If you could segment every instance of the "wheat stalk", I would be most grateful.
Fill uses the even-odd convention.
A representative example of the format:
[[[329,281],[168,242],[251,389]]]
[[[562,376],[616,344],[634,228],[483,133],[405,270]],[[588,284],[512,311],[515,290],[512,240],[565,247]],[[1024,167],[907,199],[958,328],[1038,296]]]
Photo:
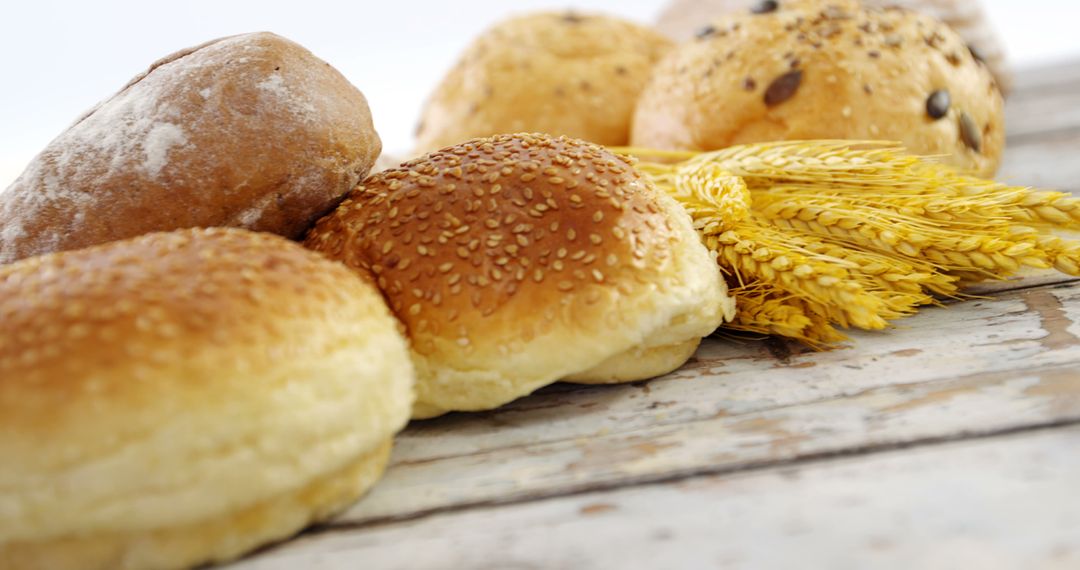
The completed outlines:
[[[808,345],[822,348],[848,339],[829,323],[828,319],[822,315],[822,311],[811,308],[807,302],[794,296],[782,294],[770,287],[757,282],[732,289],[732,293],[739,301],[735,318],[726,328],[761,334],[777,335],[798,340]]]
[[[625,148],[623,152],[677,162],[639,162],[638,167],[659,188],[675,197],[689,212],[706,246],[715,252],[722,271],[730,277],[739,308],[732,328],[799,339],[812,345],[828,344],[844,338],[833,325],[877,330],[935,300],[933,295],[958,296],[960,280],[1006,278],[1024,267],[1052,268],[1074,275],[1080,274],[1080,244],[1052,234],[1053,230],[1080,230],[1080,200],[1063,193],[1032,190],[975,178],[927,158],[910,155],[897,143],[874,141],[789,141],[743,145],[703,153]]]

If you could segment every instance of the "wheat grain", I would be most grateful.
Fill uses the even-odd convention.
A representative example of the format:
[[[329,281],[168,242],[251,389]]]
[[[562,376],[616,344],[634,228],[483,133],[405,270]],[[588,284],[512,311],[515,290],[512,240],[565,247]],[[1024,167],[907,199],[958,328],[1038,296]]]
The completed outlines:
[[[1055,229],[1080,229],[1080,200],[1063,193],[1030,190],[972,177],[928,158],[908,155],[898,143],[867,141],[793,141],[742,145],[705,153],[623,149],[680,163],[641,162],[637,167],[659,188],[675,197],[688,210],[705,244],[716,253],[720,269],[732,279],[739,307],[733,328],[797,338],[811,344],[836,342],[843,337],[834,326],[883,329],[889,320],[912,314],[920,306],[937,302],[931,294],[958,297],[960,280],[1002,279],[1027,266],[1080,274],[1080,245],[1049,233]]]
[[[732,293],[739,301],[735,319],[726,328],[762,334],[774,334],[798,340],[813,347],[820,348],[846,340],[847,337],[834,328],[820,312],[811,309],[805,301],[791,295],[787,295],[760,283],[754,283],[741,287],[733,288]]]
[[[738,224],[732,229],[711,239],[707,236],[706,245],[715,250],[722,265],[733,273],[740,284],[759,280],[782,290],[830,308],[832,317],[846,327],[850,325],[879,331],[888,325],[882,315],[887,309],[882,300],[866,291],[862,285],[849,274],[848,267],[857,267],[841,259],[818,254],[804,247],[805,241],[797,237],[778,234],[773,228],[759,226],[752,222]]]

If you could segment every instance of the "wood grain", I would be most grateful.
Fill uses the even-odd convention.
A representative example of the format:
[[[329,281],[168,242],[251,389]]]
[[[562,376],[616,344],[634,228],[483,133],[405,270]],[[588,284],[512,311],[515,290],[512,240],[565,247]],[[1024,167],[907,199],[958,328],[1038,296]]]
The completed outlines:
[[[571,387],[545,391],[494,412],[458,415],[416,424],[399,437],[391,468],[378,488],[333,524],[348,525],[412,516],[470,505],[527,500],[705,472],[730,471],[847,450],[873,448],[1080,419],[1080,374],[1075,373],[1080,351],[1080,283],[1056,288],[1037,288],[927,311],[904,322],[904,327],[884,334],[858,334],[850,347],[818,354],[791,347],[791,355],[771,353],[766,344],[708,340],[690,365],[666,377],[645,384],[602,387]]]
[[[663,484],[592,493],[527,504],[469,510],[352,532],[310,535],[237,565],[242,570],[280,570],[298,568],[467,569],[693,569],[710,568],[957,569],[1072,569],[1080,567],[1080,514],[1074,500],[1080,453],[1080,427],[811,463],[746,474],[705,476]]]
[[[1080,91],[1080,65],[1072,62],[1022,70],[1017,74],[1016,88],[1007,101],[1006,127],[1010,145],[1030,139],[1041,139],[1048,133],[1080,129],[1080,107],[1077,102]]]
[[[1080,155],[1080,128],[1073,130],[1048,133],[1037,139],[1028,139],[1020,143],[1010,144],[998,173],[998,180],[1016,185],[1037,187],[1080,194],[1080,161],[1075,158]],[[1076,96],[1076,107],[1080,110],[1080,96]]]

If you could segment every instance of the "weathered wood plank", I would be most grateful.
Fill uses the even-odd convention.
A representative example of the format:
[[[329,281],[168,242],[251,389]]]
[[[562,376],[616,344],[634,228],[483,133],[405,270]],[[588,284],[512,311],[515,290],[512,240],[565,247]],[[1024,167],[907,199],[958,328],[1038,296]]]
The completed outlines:
[[[1080,161],[1075,158],[1080,155],[1080,129],[1044,134],[1037,138],[1030,138],[1014,144],[1010,143],[1005,152],[1003,162],[998,174],[997,179],[1011,184],[1057,190],[1080,194]],[[1080,93],[1078,93],[1073,104],[1080,110]]]
[[[1080,418],[1080,285],[1033,289],[926,311],[886,334],[857,334],[854,347],[821,353],[801,352],[780,359],[763,344],[708,340],[690,366],[647,384],[604,387],[567,387],[543,392],[490,413],[460,415],[414,424],[399,437],[390,471],[377,489],[338,520],[338,525],[402,517],[465,505],[543,497],[705,470],[727,470],[764,462],[788,461],[815,454],[1014,428]]]
[[[1062,285],[1080,281],[1080,277],[1072,276],[1048,270],[1034,270],[1029,272],[1022,272],[1017,276],[1003,281],[986,281],[965,286],[963,291],[966,296],[975,297],[997,294],[1023,289],[1046,286]]]
[[[1038,97],[1040,93],[1056,90],[1067,90],[1076,86],[1080,86],[1080,60],[1073,59],[1048,64],[1017,68],[1014,73],[1014,88],[1009,98]]]
[[[1006,131],[1008,136],[1016,141],[1040,136],[1044,133],[1080,129],[1080,108],[1077,104],[1080,91],[1080,63],[1075,62],[1067,65],[1049,67],[1027,72],[1020,78],[1031,83],[1023,83],[1006,102]]]
[[[235,565],[236,570],[360,568],[401,569],[508,569],[799,568],[806,567],[846,569],[1080,568],[1080,512],[1074,499],[1080,474],[1080,427],[818,462],[761,472],[700,477],[677,482],[592,493],[534,503],[471,510],[349,532],[334,531],[312,534]]]

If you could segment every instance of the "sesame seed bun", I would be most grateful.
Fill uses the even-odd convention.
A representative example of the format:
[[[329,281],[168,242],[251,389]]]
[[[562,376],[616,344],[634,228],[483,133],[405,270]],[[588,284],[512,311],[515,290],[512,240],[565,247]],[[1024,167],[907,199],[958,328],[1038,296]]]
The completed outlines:
[[[914,153],[943,156],[946,162],[989,178],[997,170],[1005,139],[1003,99],[991,74],[951,29],[930,17],[899,9],[865,9],[855,0],[785,0],[773,11],[759,14],[743,12],[718,20],[698,38],[676,49],[658,65],[636,108],[632,138],[633,145],[669,149],[709,150],[758,141],[813,139],[900,140]]]
[[[409,335],[418,378],[415,417],[428,417],[452,410],[491,409],[559,379],[593,382],[637,380],[668,372],[684,362],[700,338],[712,332],[734,309],[714,260],[701,243],[687,214],[670,198],[656,191],[626,160],[592,144],[566,138],[521,134],[473,140],[420,158],[369,177],[332,214],[320,221],[306,239],[306,245],[363,272],[370,271]]]
[[[413,374],[403,338],[375,288],[344,267],[277,236],[220,229],[153,234],[94,248],[33,258],[0,268],[0,457],[0,568],[168,569],[230,559],[264,543],[284,537],[345,507],[375,482],[385,465],[392,435],[408,421]]]
[[[980,0],[862,0],[865,6],[872,8],[902,7],[931,16],[950,26],[967,42],[968,46],[984,60],[994,75],[1003,92],[1007,93],[1011,78],[1003,41],[989,20]],[[771,0],[671,0],[657,19],[656,29],[678,41],[685,41],[691,39],[713,21],[730,13],[768,9]],[[773,0],[778,6],[786,0]]]
[[[339,72],[296,43],[270,33],[254,33],[218,39],[171,55],[157,62],[54,139],[0,197],[0,264],[36,255],[86,247],[154,232],[193,227],[236,227],[297,238],[341,200],[342,196],[366,175],[382,148],[365,99]]]
[[[426,152],[481,136],[528,131],[570,136],[606,145],[624,145],[629,141],[630,121],[636,99],[647,80],[652,66],[671,45],[668,39],[646,27],[612,17],[563,12],[530,14],[503,21],[477,37],[428,99],[417,130],[417,151]]]

